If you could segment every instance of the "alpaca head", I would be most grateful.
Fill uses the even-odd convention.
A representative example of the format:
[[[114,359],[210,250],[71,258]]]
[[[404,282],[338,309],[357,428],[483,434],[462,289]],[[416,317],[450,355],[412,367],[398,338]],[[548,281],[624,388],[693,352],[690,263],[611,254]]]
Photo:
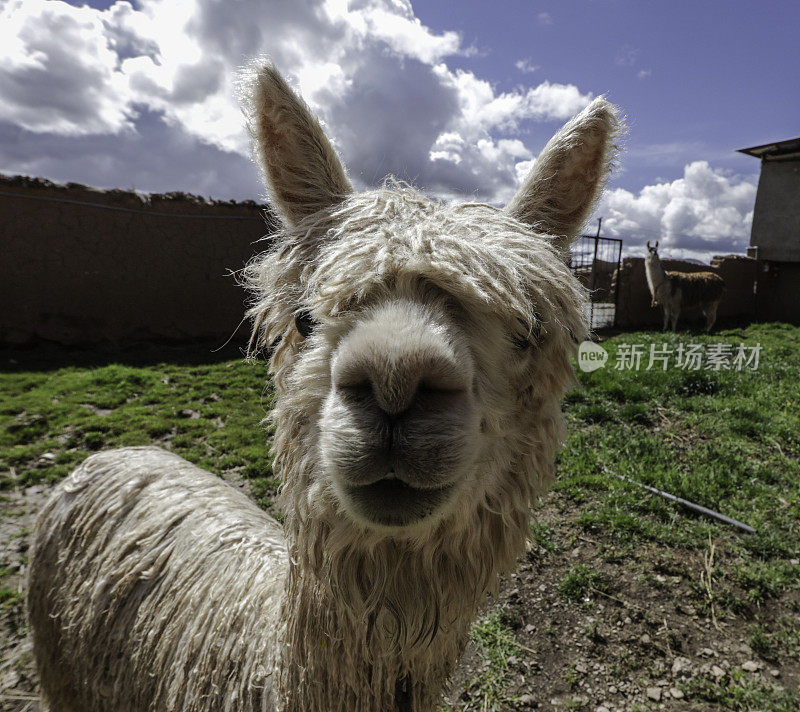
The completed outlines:
[[[251,311],[256,345],[273,346],[271,365],[279,398],[274,413],[276,459],[284,479],[284,502],[292,522],[324,529],[330,538],[374,546],[386,541],[422,543],[451,534],[458,540],[486,535],[501,541],[504,528],[526,529],[529,506],[552,475],[554,452],[562,436],[560,398],[573,377],[569,356],[585,332],[583,290],[566,265],[570,243],[596,201],[608,171],[619,124],[611,105],[597,99],[550,140],[516,195],[504,209],[480,204],[444,205],[390,179],[379,189],[355,194],[337,156],[314,116],[270,64],[253,67],[245,76],[243,92],[257,160],[283,225],[271,248],[248,267],[247,279],[256,296]],[[494,565],[507,565],[517,550],[497,553]]]

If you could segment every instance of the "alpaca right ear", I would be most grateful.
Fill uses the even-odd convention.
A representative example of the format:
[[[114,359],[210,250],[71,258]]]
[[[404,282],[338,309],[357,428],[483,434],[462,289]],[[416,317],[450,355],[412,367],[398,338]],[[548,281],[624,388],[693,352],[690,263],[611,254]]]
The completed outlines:
[[[566,251],[602,193],[616,150],[615,140],[620,133],[622,125],[615,108],[603,98],[598,98],[564,126],[548,143],[536,160],[531,171],[506,209],[512,216],[555,238],[556,245]]]
[[[292,226],[309,215],[343,201],[353,191],[342,164],[316,118],[304,102],[290,87],[270,61],[258,61],[246,69],[240,76],[240,96],[254,143],[254,157],[277,210],[281,217]]]

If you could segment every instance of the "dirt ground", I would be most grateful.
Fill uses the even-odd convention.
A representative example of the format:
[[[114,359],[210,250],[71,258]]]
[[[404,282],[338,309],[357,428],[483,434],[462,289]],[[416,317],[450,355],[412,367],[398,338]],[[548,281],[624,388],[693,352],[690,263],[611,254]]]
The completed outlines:
[[[705,566],[702,551],[675,555],[654,545],[637,547],[632,554],[619,552],[600,535],[586,537],[574,523],[579,513],[576,506],[555,493],[547,496],[536,518],[553,533],[548,551],[534,544],[515,573],[502,581],[499,600],[494,603],[514,641],[515,653],[505,659],[503,700],[491,708],[474,683],[492,665],[476,643],[471,643],[451,685],[450,704],[455,709],[635,711],[644,710],[725,710],[714,695],[732,686],[766,698],[774,685],[797,690],[800,661],[788,654],[761,656],[748,645],[754,617],[772,631],[779,617],[800,612],[800,592],[793,591],[745,615],[717,620],[693,606]],[[21,596],[5,602],[0,610],[0,709],[4,712],[38,712],[37,686]],[[0,566],[8,570],[5,586],[23,594],[27,551],[36,512],[48,494],[47,486],[35,486],[20,492],[7,492],[0,506]],[[604,592],[590,588],[580,601],[566,601],[559,586],[567,572],[580,563],[589,564],[611,582]],[[781,706],[745,706],[734,709],[785,709]]]

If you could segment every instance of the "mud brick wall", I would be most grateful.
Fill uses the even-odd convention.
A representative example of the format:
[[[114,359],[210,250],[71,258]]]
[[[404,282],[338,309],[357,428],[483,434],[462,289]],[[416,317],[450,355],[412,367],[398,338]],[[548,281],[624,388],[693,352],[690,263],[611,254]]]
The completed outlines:
[[[718,311],[718,319],[747,320],[754,319],[756,304],[753,291],[753,285],[756,275],[756,261],[746,257],[733,255],[713,258],[710,266],[680,260],[662,259],[665,270],[687,272],[709,271],[717,273],[725,281],[726,292]],[[651,307],[651,298],[647,284],[644,257],[628,257],[623,259],[619,276],[620,282],[616,314],[616,327],[624,329],[658,326],[662,325],[662,311],[660,307]],[[679,326],[685,327],[694,320],[703,319],[699,309],[690,309],[681,315]]]
[[[263,206],[253,202],[214,201],[182,193],[147,194],[118,190],[101,191],[75,184],[59,185],[40,179],[0,176],[0,342],[19,343],[39,337],[64,343],[123,342],[150,339],[228,338],[243,318],[245,294],[230,272],[241,269],[252,256],[265,249],[265,243],[253,244],[275,230],[275,223]],[[243,326],[236,338],[245,339]]]

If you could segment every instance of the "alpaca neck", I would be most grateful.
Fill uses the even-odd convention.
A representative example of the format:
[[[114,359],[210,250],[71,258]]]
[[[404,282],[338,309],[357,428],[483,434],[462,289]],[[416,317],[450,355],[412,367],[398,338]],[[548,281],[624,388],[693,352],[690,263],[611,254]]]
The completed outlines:
[[[371,566],[381,569],[381,563],[368,556],[350,552],[348,564],[360,580],[349,582],[361,591],[332,588],[328,580],[305,568],[303,562],[295,560],[291,567],[284,601],[281,658],[278,663],[280,709],[287,712],[428,712],[435,709],[445,684],[462,651],[479,603],[460,591],[442,590],[438,582],[419,575],[422,562],[407,554],[394,561],[398,546],[385,546],[396,551],[378,553],[392,557],[394,571],[386,578],[374,575]],[[370,595],[372,586],[385,589],[372,601],[364,601],[363,594]]]
[[[481,509],[470,526],[456,532],[440,533],[428,543],[416,545],[387,538],[360,542],[349,532],[308,524],[295,528],[287,517],[287,529],[291,564],[284,598],[278,678],[278,708],[285,712],[430,712],[437,708],[445,684],[466,644],[470,626],[488,591],[496,586],[499,571],[509,569],[523,548],[528,522],[526,509],[518,512],[518,527],[505,526],[501,514]],[[481,552],[478,541],[492,541],[493,556],[468,556],[467,551]]]
[[[664,290],[668,285],[668,277],[657,254],[654,258],[645,260],[646,276],[651,295],[654,300],[659,298]]]

